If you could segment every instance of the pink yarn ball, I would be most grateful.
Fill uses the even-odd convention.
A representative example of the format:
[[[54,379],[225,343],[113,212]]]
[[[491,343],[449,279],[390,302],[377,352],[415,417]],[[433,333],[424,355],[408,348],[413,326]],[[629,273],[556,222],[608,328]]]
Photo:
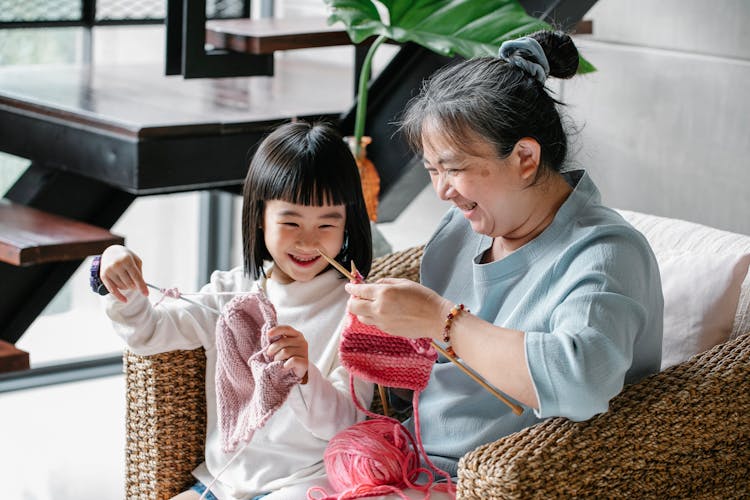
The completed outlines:
[[[405,480],[413,482],[419,474],[419,457],[413,450],[411,440],[403,427],[396,422],[383,419],[374,419],[358,423],[339,433],[330,441],[324,455],[324,462],[330,483],[339,492],[358,490],[387,485],[402,488],[408,485]]]

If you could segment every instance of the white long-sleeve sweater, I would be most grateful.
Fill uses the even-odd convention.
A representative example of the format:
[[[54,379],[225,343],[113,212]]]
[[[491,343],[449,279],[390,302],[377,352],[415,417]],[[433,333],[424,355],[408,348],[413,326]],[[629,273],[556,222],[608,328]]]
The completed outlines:
[[[349,374],[339,363],[338,348],[348,295],[344,289],[345,282],[335,270],[329,270],[310,281],[281,284],[272,280],[259,280],[277,312],[278,325],[290,325],[304,334],[309,346],[308,382],[293,389],[285,403],[253,437],[251,441],[219,476],[210,490],[220,499],[247,499],[256,495],[325,476],[322,458],[328,441],[338,432],[361,420],[363,416],[353,404],[349,390]],[[207,360],[206,376],[207,434],[205,462],[193,471],[196,478],[208,486],[234,456],[223,452],[216,411],[215,374],[216,359],[215,336],[216,313],[180,300],[166,299],[156,307],[138,292],[129,291],[125,305],[109,296],[106,310],[118,333],[134,353],[146,355],[181,349],[205,348]],[[214,272],[201,293],[252,291],[255,283],[245,277],[241,268],[225,272]],[[220,311],[233,296],[208,295],[190,298]],[[370,406],[373,385],[359,381],[354,384],[357,396],[366,408]]]

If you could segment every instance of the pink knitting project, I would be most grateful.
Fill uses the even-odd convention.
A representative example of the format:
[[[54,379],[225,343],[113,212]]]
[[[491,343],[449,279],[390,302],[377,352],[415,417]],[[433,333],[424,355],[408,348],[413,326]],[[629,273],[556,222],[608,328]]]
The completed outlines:
[[[217,350],[216,373],[216,389],[218,422],[226,454],[236,450],[241,441],[250,442],[255,430],[261,428],[272,415],[285,401],[291,390],[300,380],[292,371],[283,368],[283,362],[274,360],[266,354],[266,349],[275,339],[269,339],[267,332],[277,324],[276,311],[262,290],[232,299],[225,307],[216,325],[216,346]]]
[[[372,382],[390,387],[410,389],[416,391],[422,391],[426,386],[436,359],[438,354],[428,338],[411,339],[390,335],[373,326],[361,323],[354,314],[349,313],[347,320],[342,332],[342,338],[339,349],[342,365],[353,375]]]
[[[455,489],[449,474],[441,470],[430,461],[424,449],[421,439],[418,405],[419,393],[426,387],[433,367],[437,359],[437,353],[429,338],[409,339],[388,334],[374,326],[367,325],[359,321],[355,315],[349,313],[343,329],[339,352],[342,365],[350,372],[350,391],[355,405],[371,418],[391,422],[395,428],[410,441],[412,447],[435,472],[447,479],[447,483],[439,487],[455,497]],[[401,423],[393,418],[373,413],[363,407],[355,395],[353,380],[355,376],[365,380],[390,387],[410,389],[414,391],[412,401],[416,440]],[[386,490],[395,492],[405,499],[405,495],[396,489],[397,485],[366,486],[361,485],[344,492],[340,492],[335,496],[324,498],[357,498],[382,494]],[[432,480],[422,486],[412,483],[423,469],[409,466],[404,462],[401,484],[427,492],[427,499]],[[312,493],[326,493],[319,488],[313,488],[308,493],[308,498],[313,498]],[[334,485],[337,471],[327,469]],[[356,273],[354,282],[363,283],[362,276]]]
[[[361,323],[354,314],[349,313],[343,329],[339,351],[342,364],[351,374],[366,380],[389,387],[403,388],[421,392],[426,386],[438,355],[429,338],[409,339],[388,334],[373,326]],[[353,283],[364,283],[364,278],[355,270]]]

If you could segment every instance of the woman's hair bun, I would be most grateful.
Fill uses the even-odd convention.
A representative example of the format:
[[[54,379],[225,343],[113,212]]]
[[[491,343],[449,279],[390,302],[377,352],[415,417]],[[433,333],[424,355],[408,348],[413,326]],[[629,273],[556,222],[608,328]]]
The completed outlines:
[[[549,76],[565,79],[573,77],[577,72],[579,61],[579,56],[578,51],[571,37],[563,32],[557,31],[538,31],[528,36],[535,39],[541,46],[547,58],[550,67]]]

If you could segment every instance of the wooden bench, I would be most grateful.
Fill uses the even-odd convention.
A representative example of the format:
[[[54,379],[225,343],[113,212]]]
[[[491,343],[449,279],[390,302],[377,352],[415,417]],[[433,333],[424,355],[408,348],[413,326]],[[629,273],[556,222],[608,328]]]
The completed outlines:
[[[124,239],[104,229],[81,222],[55,215],[4,199],[0,199],[0,261],[15,266],[26,267],[38,264],[82,259],[100,253],[109,245],[123,243]],[[0,339],[0,373],[30,369],[29,353],[17,348],[11,343]]]
[[[66,218],[12,202],[6,199],[0,199],[0,261],[16,266],[28,266],[44,263],[77,260],[101,253],[104,249],[113,244],[123,244],[124,238],[99,227]]]
[[[334,26],[328,25],[325,17],[305,17],[303,18],[275,18],[214,20],[206,22],[206,43],[217,48],[258,55],[264,55],[271,54],[277,51],[346,45],[350,45],[351,41],[346,31],[340,23]]]
[[[0,340],[0,373],[15,371],[26,370],[30,368],[29,353],[19,349],[12,344],[6,341]]]

